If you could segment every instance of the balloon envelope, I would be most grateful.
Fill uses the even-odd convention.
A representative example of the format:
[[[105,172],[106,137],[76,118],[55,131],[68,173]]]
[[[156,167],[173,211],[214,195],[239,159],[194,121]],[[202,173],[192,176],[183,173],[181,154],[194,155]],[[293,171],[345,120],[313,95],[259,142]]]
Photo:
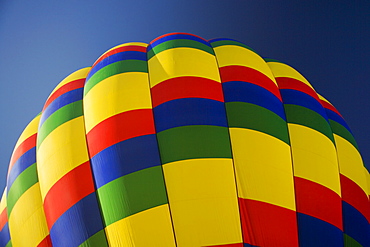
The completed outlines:
[[[7,188],[0,205],[0,246],[9,246],[10,240],[18,246],[36,246],[41,242],[46,246],[220,246],[228,247],[267,246],[370,246],[370,230],[369,173],[364,166],[355,140],[343,118],[330,102],[316,92],[306,78],[293,68],[276,60],[264,59],[243,43],[229,39],[216,39],[208,41],[195,35],[184,33],[171,33],[157,38],[148,44],[139,42],[126,43],[112,48],[98,58],[91,67],[76,71],[61,81],[48,98],[32,133],[38,133],[33,145],[35,154],[34,171],[31,175],[23,174],[24,168],[20,162],[11,162],[9,170]],[[15,230],[32,205],[38,205],[39,221],[33,223],[36,234]],[[23,178],[35,181],[33,189],[38,196],[29,201],[23,200],[26,189],[10,189]]]

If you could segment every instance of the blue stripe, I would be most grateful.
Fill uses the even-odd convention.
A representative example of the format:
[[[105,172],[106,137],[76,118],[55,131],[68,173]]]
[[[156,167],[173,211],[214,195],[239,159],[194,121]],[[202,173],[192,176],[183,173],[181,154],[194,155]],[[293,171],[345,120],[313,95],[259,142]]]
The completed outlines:
[[[349,127],[343,118],[335,112],[329,109],[325,109],[327,114],[328,118],[340,124],[344,127],[353,135],[353,134]]]
[[[83,87],[76,89],[70,91],[63,94],[57,98],[51,103],[49,105],[43,112],[40,121],[39,126],[43,126],[41,125],[56,111],[62,107],[77,101],[82,100],[83,96]]]
[[[78,246],[92,236],[98,232],[103,229],[103,225],[97,200],[95,192],[83,198],[64,213],[58,219],[54,224],[50,231],[50,236],[54,247]]]
[[[152,43],[150,43],[147,49],[147,52],[151,50],[154,47],[158,45],[167,41],[179,39],[184,39],[193,40],[204,44],[210,47],[212,46],[207,41],[195,36],[186,34],[174,34],[162,38]]]
[[[224,40],[228,41],[226,40],[233,41],[243,44],[243,43],[239,41],[234,39],[224,38],[215,38],[217,39],[212,39],[208,41],[210,43],[220,41],[226,41]]]
[[[103,150],[94,156],[91,160],[92,167],[97,187],[98,188],[118,178],[133,172],[145,169],[150,167],[157,166],[161,164],[160,160],[156,135],[150,135],[140,136],[120,142]]]
[[[0,247],[5,247],[8,243],[10,240],[10,231],[9,233],[8,221],[4,226],[2,230],[0,232]]]
[[[321,115],[329,124],[329,121],[327,115],[323,106],[314,98],[307,94],[297,90],[289,89],[280,89],[280,91],[283,101],[284,104],[288,104],[299,105],[305,107],[314,111]]]
[[[302,247],[336,247],[343,246],[344,244],[343,236],[343,232],[338,228],[326,222],[311,216],[301,213],[297,213],[298,228],[299,246]]]
[[[285,111],[282,103],[275,95],[268,90],[255,84],[246,82],[238,81],[231,81],[223,83],[222,84],[224,94],[225,102],[243,102],[255,104],[265,108],[273,112],[279,116],[286,121]]]
[[[344,233],[345,233],[354,239],[359,243],[364,246],[370,246],[370,225],[365,217],[355,208],[349,204],[343,201],[342,200],[343,215]]]
[[[178,99],[166,102],[154,108],[153,111],[155,119],[155,124],[157,132],[172,128],[181,126],[194,125],[211,125],[218,126],[227,127],[227,122],[224,104],[225,103],[214,100],[201,98],[185,98],[183,99]]]
[[[244,242],[243,247],[257,247],[259,246],[252,245],[245,243]]]
[[[87,82],[97,71],[110,64],[121,61],[126,60],[138,60],[147,61],[147,55],[145,52],[135,51],[123,51],[125,52],[121,52],[114,54],[113,54],[104,59],[94,66],[90,71],[86,79]]]
[[[23,154],[19,158],[14,164],[8,176],[7,181],[7,185],[8,191],[9,191],[12,185],[18,176],[26,169],[33,164],[36,163],[36,147],[33,147],[33,148],[29,150]]]

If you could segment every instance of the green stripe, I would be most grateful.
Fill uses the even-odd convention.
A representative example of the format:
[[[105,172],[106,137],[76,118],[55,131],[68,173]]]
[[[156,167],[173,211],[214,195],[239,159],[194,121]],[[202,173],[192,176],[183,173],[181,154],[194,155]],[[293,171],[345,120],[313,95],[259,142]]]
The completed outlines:
[[[278,60],[269,58],[264,58],[264,59],[266,63],[269,62],[275,62],[282,63]]]
[[[254,53],[258,54],[255,50],[248,46],[240,42],[231,40],[219,40],[221,41],[216,41],[211,43],[211,46],[214,48],[221,46],[230,45],[238,46],[243,47],[254,52]]]
[[[208,46],[207,45],[200,42],[194,40],[184,39],[177,39],[175,40],[171,40],[161,43],[154,47],[150,50],[147,53],[148,60],[150,59],[157,54],[163,51],[174,48],[183,47],[193,48],[201,50],[206,52],[212,55],[214,55],[214,51],[213,51],[212,47]]]
[[[345,139],[349,142],[359,151],[359,149],[356,141],[352,134],[348,131],[348,129],[344,127],[344,126],[337,122],[333,120],[329,120],[333,133],[338,135]]]
[[[6,245],[5,247],[12,247],[12,244],[11,239]]]
[[[229,127],[244,128],[259,131],[264,133],[275,137],[288,144],[290,144],[289,139],[287,124],[283,119],[271,111],[263,107],[254,104],[242,102],[229,102],[224,105],[226,105],[226,109]]]
[[[105,225],[107,226],[117,221],[129,216],[145,210],[168,203],[162,170],[161,166],[156,166],[132,173],[119,178],[99,188],[97,191],[98,198],[100,202]]]
[[[198,158],[231,158],[230,142],[228,128],[217,126],[209,126],[194,125],[190,126],[183,126],[170,129],[161,132],[157,134],[162,162],[164,164],[175,161]]]
[[[46,137],[55,129],[64,123],[65,123],[75,118],[79,117],[83,115],[83,109],[82,100],[78,101],[76,101],[61,108],[56,111],[46,119],[42,126],[40,128],[38,133],[37,144],[37,150],[41,144]]]
[[[343,234],[344,238],[344,246],[347,247],[361,247],[363,246],[354,239],[348,235],[347,234]]]
[[[334,140],[332,131],[329,124],[326,120],[326,119],[316,112],[312,110],[302,106],[290,104],[285,104],[284,107],[288,123],[292,123],[302,125],[313,129],[327,136],[334,144]]]
[[[20,197],[32,186],[38,182],[37,172],[36,167],[36,163],[34,163],[23,171],[16,179],[12,185],[8,193],[7,200],[8,215],[10,215],[14,206]]]
[[[121,60],[123,61],[116,62],[108,65],[104,67],[99,70],[89,78],[84,87],[84,95],[85,95],[97,84],[101,81],[107,78],[115,75],[118,74],[129,72],[148,72],[147,61],[137,60]]]
[[[89,238],[81,244],[78,246],[83,247],[108,247],[107,238],[106,240],[105,229],[101,230]]]

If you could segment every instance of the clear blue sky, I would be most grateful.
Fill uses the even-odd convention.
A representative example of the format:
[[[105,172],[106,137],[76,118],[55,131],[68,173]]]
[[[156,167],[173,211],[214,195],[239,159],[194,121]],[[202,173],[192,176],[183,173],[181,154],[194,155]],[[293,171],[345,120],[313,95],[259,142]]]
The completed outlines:
[[[261,56],[274,58],[293,66],[309,80],[316,90],[330,100],[344,116],[352,130],[362,152],[366,164],[370,165],[370,137],[369,130],[370,118],[369,81],[370,65],[370,2],[366,0],[360,1],[323,0],[319,1],[209,0],[162,0],[152,1],[100,0],[80,1],[0,0],[0,110],[1,114],[0,129],[0,190],[4,189],[7,169],[13,148],[19,136],[30,120],[40,112],[46,99],[55,86],[65,77],[77,69],[89,66],[104,52],[115,45],[131,41],[149,42],[160,35],[171,32],[190,32],[207,39],[226,37],[239,40],[256,50]]]

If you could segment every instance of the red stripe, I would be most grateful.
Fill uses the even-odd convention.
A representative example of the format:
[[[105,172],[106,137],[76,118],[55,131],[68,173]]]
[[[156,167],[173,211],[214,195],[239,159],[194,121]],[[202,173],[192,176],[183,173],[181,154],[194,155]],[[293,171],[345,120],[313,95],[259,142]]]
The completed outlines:
[[[57,90],[51,95],[50,95],[45,104],[43,108],[43,111],[48,107],[50,103],[63,94],[64,94],[75,89],[81,88],[84,87],[85,79],[85,78],[81,79],[80,79],[69,82],[61,87]]]
[[[52,247],[52,243],[51,240],[50,235],[48,235],[36,246],[41,247]]]
[[[16,162],[22,155],[28,151],[36,146],[36,142],[37,134],[35,134],[29,137],[20,144],[14,152],[11,158],[8,170],[8,174],[9,173]]]
[[[276,246],[277,242],[281,246],[289,246],[291,247],[298,246],[298,236],[296,212],[288,209],[264,202],[247,199],[239,198],[239,204],[241,219],[244,242],[256,246]]]
[[[293,78],[283,77],[277,77],[276,80],[280,89],[291,89],[295,90],[300,91],[309,95],[314,98],[319,102],[320,102],[320,100],[316,92],[309,86],[303,82]]]
[[[7,208],[5,208],[0,215],[0,230],[1,232],[3,228],[8,221],[7,212]]]
[[[342,230],[343,230],[342,219],[342,214],[341,197],[336,193],[330,189],[324,186],[319,184],[299,177],[294,177],[297,212],[305,214],[317,218],[333,225]]]
[[[163,35],[158,37],[150,42],[150,44],[151,44],[158,40],[168,36],[177,35],[182,34],[196,37],[205,41],[208,42],[208,41],[201,37],[193,34],[181,32],[175,32],[166,34]]]
[[[175,99],[186,98],[204,98],[211,99],[219,101],[224,102],[222,87],[221,83],[210,79],[205,78],[188,76],[172,78],[155,85],[151,90],[153,106],[153,108],[161,104]]]
[[[54,184],[45,197],[44,206],[45,213],[47,222],[50,229],[58,218],[72,206],[86,196],[95,191],[94,186],[89,160],[70,171]]]
[[[359,186],[353,181],[345,176],[341,174],[340,177],[341,184],[342,200],[348,203],[358,210],[361,214],[363,214],[366,219],[370,222],[370,202],[368,198],[368,195],[364,192],[360,186]]]
[[[220,74],[222,82],[236,81],[240,81],[247,82],[257,85],[264,88],[274,94],[278,99],[282,100],[279,90],[277,86],[269,77],[262,73],[257,70],[248,67],[242,66],[233,65],[231,66],[220,67]]]
[[[153,134],[155,133],[154,121],[152,111],[151,109],[140,109],[138,110],[134,110],[121,113],[111,117],[101,122],[92,129],[87,135],[88,144],[90,157],[94,156],[99,152],[110,146],[122,141],[132,138],[144,135]]]
[[[323,100],[321,100],[321,103],[323,107],[332,111],[336,113],[343,118],[343,117],[335,107],[329,103]]]
[[[106,53],[97,60],[95,62],[92,66],[93,67],[100,62],[106,58],[112,55],[122,52],[129,51],[133,51],[146,52],[146,47],[139,46],[135,45],[129,45],[131,46],[127,46],[119,47],[110,51]]]

